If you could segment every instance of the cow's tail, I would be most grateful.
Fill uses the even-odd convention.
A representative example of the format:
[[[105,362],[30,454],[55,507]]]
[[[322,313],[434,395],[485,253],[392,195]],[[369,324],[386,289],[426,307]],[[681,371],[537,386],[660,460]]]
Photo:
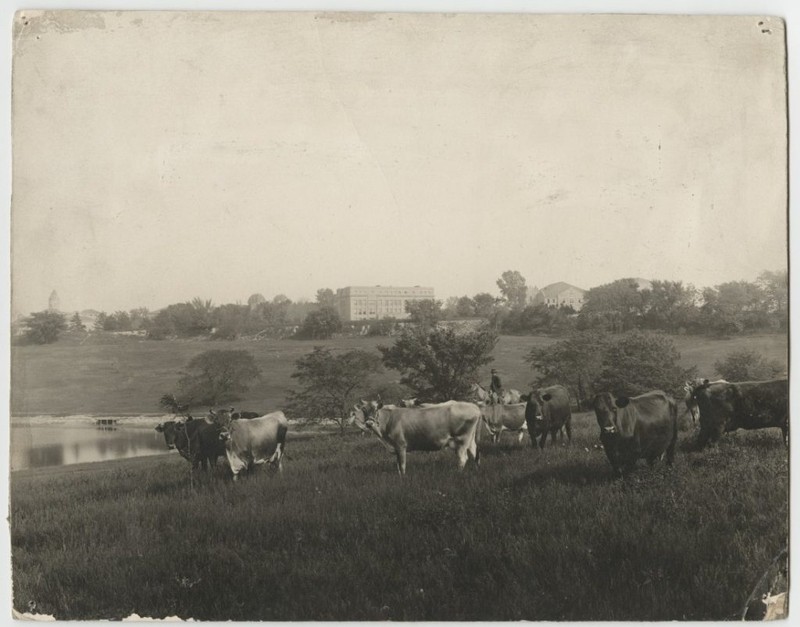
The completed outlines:
[[[476,468],[480,463],[480,434],[482,426],[483,418],[482,413],[476,421],[472,436],[471,443],[474,447],[475,452],[474,456]]]
[[[286,439],[288,428],[287,424],[280,424],[278,428],[276,449],[269,463],[273,463],[277,461],[279,469],[281,468],[281,458],[285,455]]]

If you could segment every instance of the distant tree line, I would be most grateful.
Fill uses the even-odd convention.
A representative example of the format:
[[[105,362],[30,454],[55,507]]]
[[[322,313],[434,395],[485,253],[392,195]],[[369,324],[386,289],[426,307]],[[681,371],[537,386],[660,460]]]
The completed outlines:
[[[451,297],[445,301],[421,300],[405,303],[410,323],[467,319],[484,320],[498,332],[508,334],[539,334],[563,336],[573,331],[590,330],[621,333],[635,329],[681,333],[727,336],[756,331],[786,331],[788,327],[788,276],[786,271],[764,271],[755,282],[734,281],[702,289],[676,281],[654,281],[643,290],[636,279],[625,278],[592,288],[585,293],[583,307],[577,312],[571,306],[529,302],[525,278],[517,271],[508,270],[497,281],[499,296],[484,292],[469,296]],[[327,287],[317,290],[316,302],[301,301],[295,303],[281,293],[269,301],[262,294],[253,294],[245,304],[226,304],[214,306],[211,301],[196,298],[188,302],[172,304],[154,313],[143,308],[99,314],[94,325],[95,330],[114,332],[141,332],[151,339],[206,337],[214,339],[233,339],[261,334],[284,336],[287,327],[298,326],[293,336],[299,339],[327,339],[338,333],[356,333],[366,329],[370,335],[390,335],[399,331],[396,319],[343,322],[335,307],[335,293]],[[24,338],[31,343],[51,343],[69,326],[52,311],[36,312],[23,320]],[[84,325],[76,313],[68,328],[81,331]]]

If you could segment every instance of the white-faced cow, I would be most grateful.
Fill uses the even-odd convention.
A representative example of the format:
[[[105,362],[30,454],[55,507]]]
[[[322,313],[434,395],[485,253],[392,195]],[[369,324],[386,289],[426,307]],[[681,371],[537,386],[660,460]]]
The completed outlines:
[[[616,397],[609,393],[598,394],[594,399],[593,405],[600,430],[600,438],[607,456],[615,473],[621,474],[632,469],[638,459],[646,459],[650,465],[666,454],[666,462],[671,465],[673,461],[678,432],[677,423],[677,406],[673,398],[661,391],[653,391],[632,398],[621,396]]]
[[[536,438],[541,435],[538,446],[543,449],[549,432],[551,435],[551,442],[555,443],[556,434],[560,433],[564,429],[571,443],[571,417],[570,398],[567,389],[559,384],[532,391],[528,396],[525,408],[525,418],[531,441],[531,446],[536,446]]]
[[[356,420],[363,422],[381,441],[395,452],[398,471],[402,476],[406,471],[406,451],[434,451],[449,447],[454,449],[458,457],[459,468],[463,469],[469,457],[473,458],[478,464],[477,434],[482,414],[476,404],[465,402],[451,401],[426,407],[412,408],[403,408],[392,406],[385,406],[375,401],[364,401],[355,406]]]
[[[278,470],[282,471],[282,457],[285,451],[286,436],[288,429],[288,422],[282,411],[276,411],[260,417],[247,420],[232,420],[229,411],[211,412],[222,428],[221,438],[224,442],[226,455],[235,481],[242,470],[248,470],[256,465],[267,463],[277,464]]]
[[[741,429],[781,428],[784,443],[788,443],[789,418],[788,405],[788,378],[775,380],[733,383],[722,381],[710,383],[707,379],[693,388],[692,397],[699,409],[700,431],[697,444],[702,447],[719,439],[723,433]]]
[[[479,404],[482,418],[492,438],[493,443],[498,443],[502,431],[508,431],[518,436],[518,442],[522,442],[524,435],[528,430],[526,422],[526,403],[516,403],[514,404]]]

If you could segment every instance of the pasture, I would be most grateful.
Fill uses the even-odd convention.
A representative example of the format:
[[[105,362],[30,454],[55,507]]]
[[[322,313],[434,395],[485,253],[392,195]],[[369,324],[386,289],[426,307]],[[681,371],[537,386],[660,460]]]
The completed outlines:
[[[119,618],[132,614],[218,620],[718,620],[737,618],[751,589],[788,537],[788,455],[777,429],[727,434],[718,447],[702,452],[686,452],[690,431],[682,431],[675,466],[640,467],[625,480],[615,480],[599,443],[594,414],[576,414],[572,445],[533,450],[505,435],[496,447],[483,438],[481,466],[458,473],[453,453],[409,453],[407,477],[397,477],[393,457],[376,439],[321,431],[290,432],[282,475],[263,467],[234,485],[219,467],[216,476],[190,476],[187,463],[177,455],[11,473],[11,532],[14,608],[54,614],[59,619]]]
[[[296,360],[320,344],[339,350],[374,350],[378,344],[391,345],[394,339],[390,337],[341,338],[325,341],[271,340],[257,341],[153,341],[132,337],[101,333],[88,335],[68,334],[51,346],[11,346],[11,414],[16,415],[73,415],[136,415],[159,412],[158,400],[162,394],[173,391],[183,367],[194,356],[208,349],[241,349],[251,351],[262,371],[262,378],[236,406],[246,410],[265,411],[281,408],[288,392],[295,384],[291,376]],[[672,336],[684,366],[697,365],[700,375],[715,378],[713,363],[735,350],[752,349],[786,364],[788,360],[788,344],[786,335],[756,335],[719,340],[695,336]],[[496,360],[483,370],[481,381],[488,385],[490,367],[498,368],[505,386],[526,391],[534,374],[522,360],[532,347],[554,343],[557,339],[537,336],[501,336],[493,354]],[[388,371],[375,378],[376,383],[400,378],[396,372]]]

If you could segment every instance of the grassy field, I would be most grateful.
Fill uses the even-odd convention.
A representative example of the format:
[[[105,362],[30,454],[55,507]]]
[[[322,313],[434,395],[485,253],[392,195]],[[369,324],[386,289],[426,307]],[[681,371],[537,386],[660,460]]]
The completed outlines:
[[[39,414],[91,414],[124,415],[159,412],[157,402],[161,395],[174,390],[181,370],[192,357],[210,348],[251,350],[263,372],[261,380],[237,406],[245,410],[264,411],[280,408],[294,383],[290,376],[296,360],[316,345],[322,344],[341,350],[359,349],[372,350],[379,344],[390,345],[393,338],[346,338],[327,341],[269,340],[261,341],[149,341],[138,338],[105,334],[93,334],[87,337],[66,336],[56,344],[45,346],[15,346],[11,348],[11,408],[14,415]],[[753,349],[787,364],[788,345],[786,335],[760,335],[721,340],[690,336],[678,336],[674,338],[685,366],[697,365],[701,376],[715,377],[713,363],[730,352],[744,348]],[[531,348],[554,342],[552,338],[525,336],[502,336],[495,350],[493,367],[498,368],[506,386],[525,391],[534,375],[522,359]],[[399,373],[388,371],[375,380],[397,380]],[[482,374],[482,381],[488,384],[489,370],[487,366]]]
[[[575,415],[573,444],[539,451],[506,438],[497,446],[483,441],[481,467],[458,472],[453,453],[410,453],[406,478],[396,476],[393,457],[374,438],[291,432],[282,475],[264,468],[234,485],[219,468],[216,476],[189,479],[188,463],[174,455],[11,474],[11,530],[14,606],[22,611],[35,602],[37,611],[63,619],[118,618],[131,614],[222,620],[612,620],[735,619],[758,578],[788,539],[788,459],[778,429],[727,435],[718,447],[704,452],[686,452],[689,431],[683,431],[674,468],[641,466],[625,480],[613,480],[605,455],[599,448],[594,415]]]

